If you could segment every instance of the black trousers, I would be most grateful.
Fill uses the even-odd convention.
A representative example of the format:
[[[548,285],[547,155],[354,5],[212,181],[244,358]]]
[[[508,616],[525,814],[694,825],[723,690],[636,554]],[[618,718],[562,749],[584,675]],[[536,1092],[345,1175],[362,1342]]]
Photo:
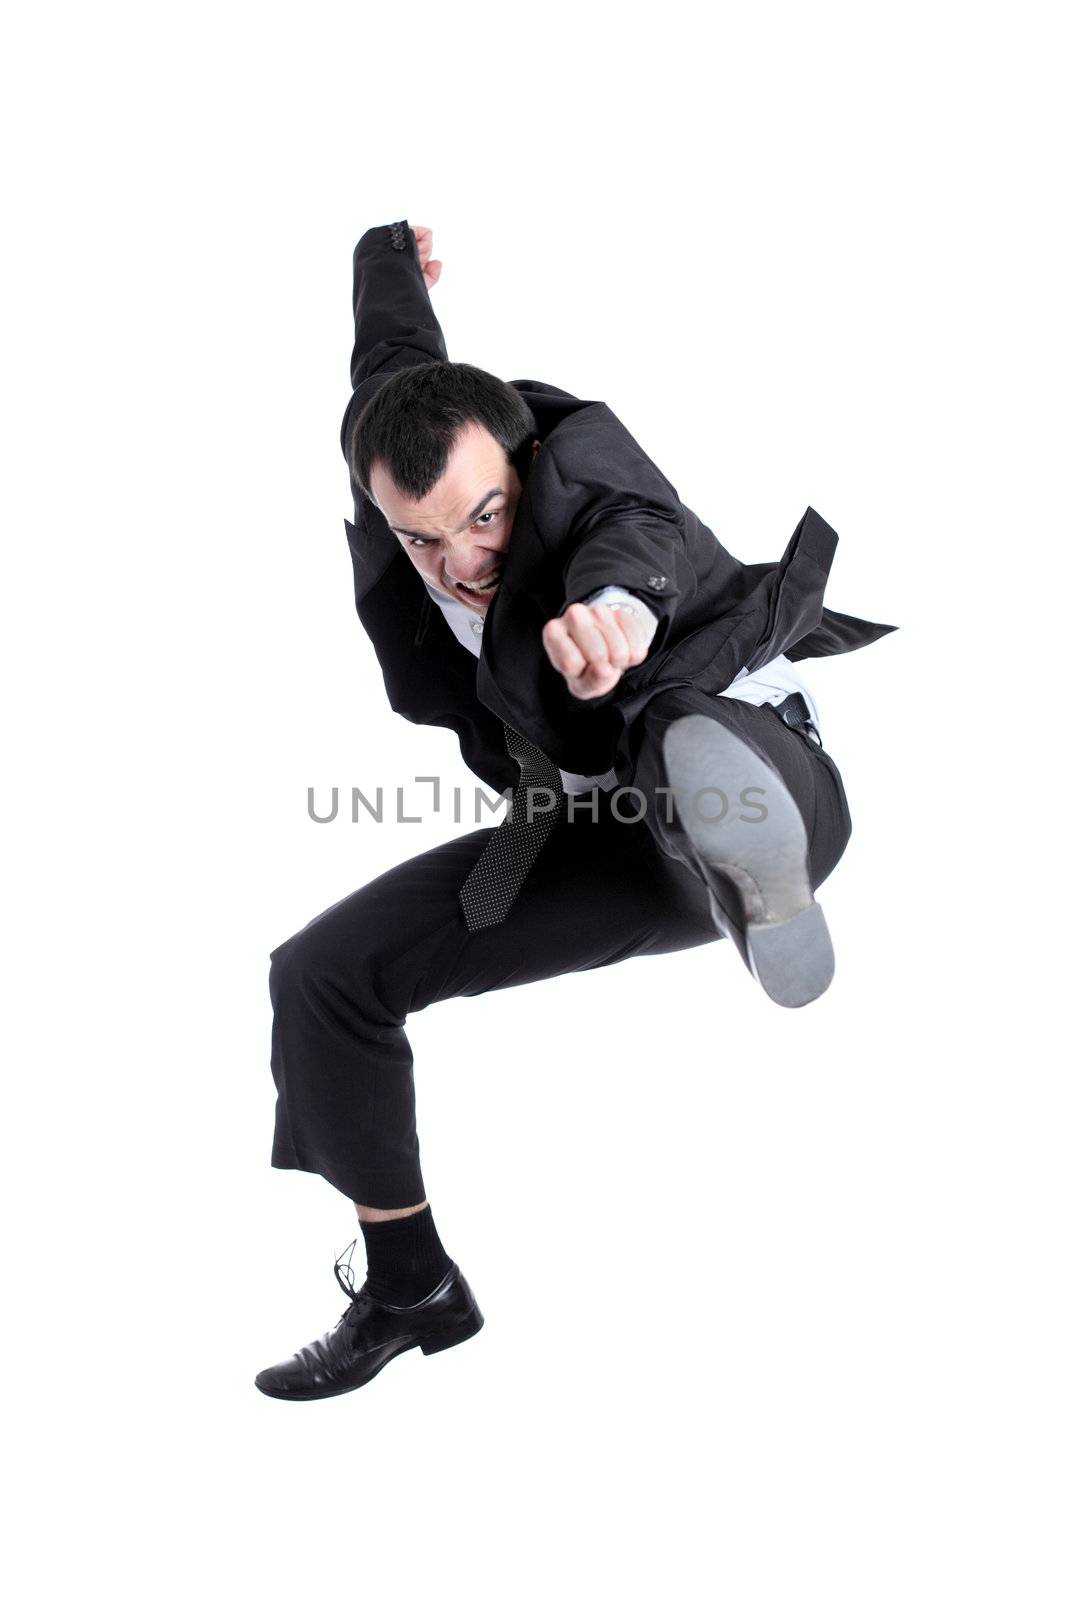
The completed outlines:
[[[843,854],[852,826],[841,776],[831,757],[807,733],[788,727],[772,708],[692,689],[669,689],[652,699],[630,731],[634,793],[619,793],[614,816],[609,793],[599,793],[596,816],[580,805],[557,822],[503,923],[471,933],[463,920],[457,892],[493,828],[479,828],[393,867],[323,912],[271,953],[270,990],[273,1005],[272,1070],[278,1096],[271,1166],[315,1172],[360,1205],[393,1209],[419,1204],[426,1198],[419,1159],[413,1057],[403,1026],[408,1016],[434,1003],[711,942],[722,937],[711,918],[708,894],[667,795],[661,747],[666,728],[678,717],[697,711],[724,723],[775,768],[796,801],[807,827],[812,887],[823,882]]]

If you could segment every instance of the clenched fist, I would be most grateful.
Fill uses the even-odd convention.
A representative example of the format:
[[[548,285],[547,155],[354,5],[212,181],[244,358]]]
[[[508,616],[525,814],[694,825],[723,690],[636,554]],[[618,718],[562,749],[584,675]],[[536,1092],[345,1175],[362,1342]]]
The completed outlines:
[[[439,279],[443,264],[440,259],[431,259],[432,255],[433,234],[432,229],[426,226],[410,224],[415,240],[420,264],[427,290],[431,289]]]
[[[616,686],[625,670],[644,661],[656,624],[655,620],[623,610],[613,610],[604,604],[586,605],[575,601],[561,616],[546,623],[542,631],[544,647],[551,663],[565,677],[570,692],[578,699],[591,699],[604,695]]]

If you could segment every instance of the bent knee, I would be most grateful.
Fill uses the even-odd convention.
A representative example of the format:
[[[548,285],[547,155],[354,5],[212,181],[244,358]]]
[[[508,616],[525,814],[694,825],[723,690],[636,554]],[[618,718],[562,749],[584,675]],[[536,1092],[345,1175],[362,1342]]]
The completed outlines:
[[[335,950],[310,928],[305,928],[285,940],[270,953],[269,983],[271,995],[275,1002],[289,995],[296,994],[303,996],[329,982],[332,974],[341,970]]]

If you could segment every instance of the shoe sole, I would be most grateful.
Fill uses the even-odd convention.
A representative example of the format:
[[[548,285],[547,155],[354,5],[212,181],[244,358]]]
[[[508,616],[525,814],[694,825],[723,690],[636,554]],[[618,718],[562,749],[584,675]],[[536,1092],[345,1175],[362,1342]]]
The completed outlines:
[[[296,1393],[264,1387],[256,1377],[255,1382],[256,1388],[269,1397],[292,1401],[311,1401],[336,1397],[353,1391],[373,1380],[391,1360],[416,1348],[421,1348],[424,1355],[434,1354],[457,1345],[475,1335],[484,1326],[484,1316],[476,1305],[463,1321],[455,1326],[421,1338],[413,1338],[410,1343],[389,1352],[370,1370],[353,1382],[341,1388],[318,1392]]]
[[[716,926],[732,940],[752,974],[772,1001],[787,1008],[801,1008],[826,991],[834,975],[833,949],[822,909],[814,900],[807,868],[808,837],[800,811],[779,775],[740,738],[713,718],[691,713],[671,723],[664,738],[664,761],[679,823],[696,850]],[[696,803],[711,790],[724,792],[730,808],[721,820],[702,817]],[[759,821],[744,815],[744,809],[758,805],[767,811]],[[757,791],[754,800],[743,800],[746,789]]]

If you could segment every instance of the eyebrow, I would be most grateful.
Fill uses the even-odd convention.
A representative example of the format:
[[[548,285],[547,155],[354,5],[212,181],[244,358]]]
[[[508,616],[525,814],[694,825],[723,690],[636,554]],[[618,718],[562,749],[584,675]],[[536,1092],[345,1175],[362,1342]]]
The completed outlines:
[[[483,512],[489,501],[498,495],[503,495],[506,491],[500,487],[495,487],[486,493],[469,514],[463,525],[465,527]],[[396,527],[390,524],[391,531],[398,534],[426,540],[430,542],[440,542],[439,538],[425,533]]]

